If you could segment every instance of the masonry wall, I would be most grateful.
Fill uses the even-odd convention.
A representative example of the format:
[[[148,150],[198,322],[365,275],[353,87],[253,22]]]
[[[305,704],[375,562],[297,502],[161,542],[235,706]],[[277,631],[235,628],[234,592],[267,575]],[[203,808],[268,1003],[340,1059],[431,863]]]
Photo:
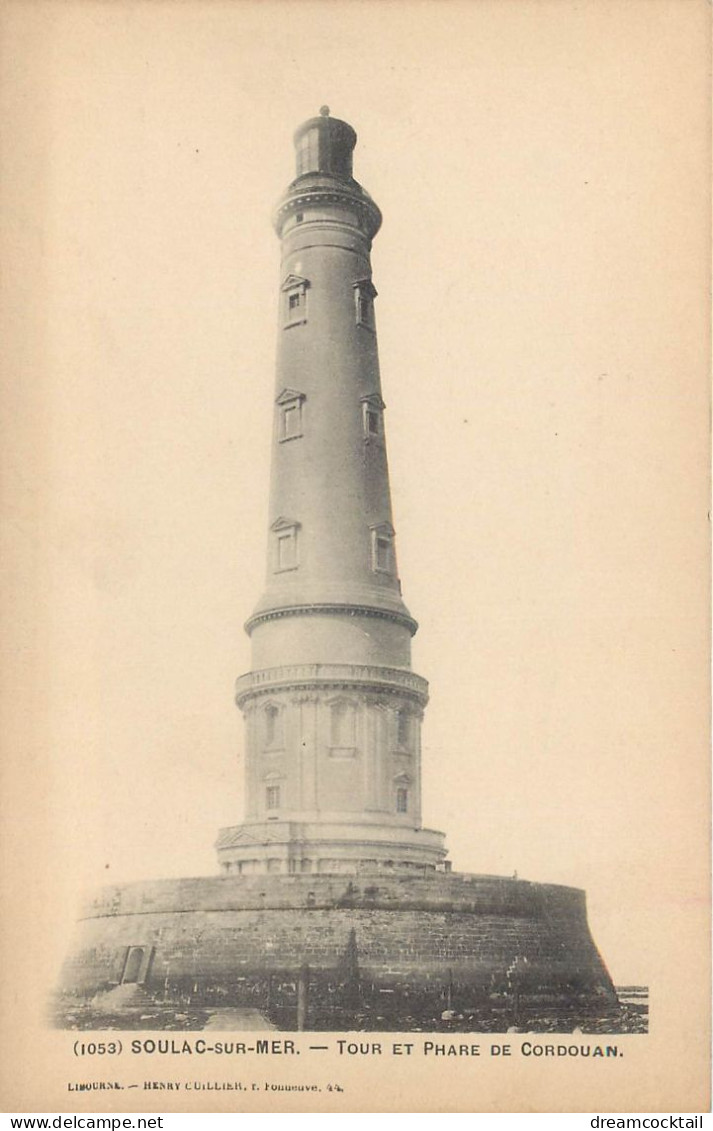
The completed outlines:
[[[515,969],[523,993],[539,998],[615,1000],[612,984],[589,933],[583,892],[573,889],[494,877],[456,875],[411,877],[263,876],[222,877],[135,884],[105,889],[88,904],[61,980],[64,991],[86,994],[118,984],[125,972],[129,948],[142,947],[151,957],[142,980],[148,990],[158,992],[168,987],[240,997],[274,977],[292,979],[306,962],[316,979],[339,982],[349,946],[356,949],[360,978],[376,988],[406,991],[441,990],[451,981],[465,996],[502,992]]]

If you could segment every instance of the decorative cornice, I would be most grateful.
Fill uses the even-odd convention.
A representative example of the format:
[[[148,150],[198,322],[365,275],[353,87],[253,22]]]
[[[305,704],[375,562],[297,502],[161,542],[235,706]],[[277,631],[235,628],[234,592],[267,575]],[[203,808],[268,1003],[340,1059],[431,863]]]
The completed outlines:
[[[402,771],[393,776],[393,782],[400,784],[409,785],[413,783],[413,778],[406,771]]]
[[[271,531],[276,532],[283,530],[294,530],[299,529],[301,525],[299,521],[280,516],[271,524],[270,529]]]
[[[307,278],[293,274],[288,274],[281,284],[281,290],[286,291],[296,289],[300,289],[304,290],[310,286],[310,282]]]
[[[377,393],[365,394],[360,399],[360,403],[369,405],[381,410],[385,409],[386,405],[381,396]]]
[[[378,292],[371,279],[369,277],[364,279],[358,280],[352,284],[354,289],[357,289],[372,299],[378,296]]]
[[[356,604],[311,603],[302,605],[286,606],[255,613],[246,621],[244,627],[249,636],[257,625],[264,622],[290,616],[321,615],[365,616],[388,620],[406,627],[413,637],[418,628],[418,622],[407,614],[378,607]]]
[[[277,404],[282,405],[298,401],[303,402],[306,398],[306,394],[291,388],[285,387],[276,399]]]
[[[310,205],[345,204],[356,209],[370,239],[374,236],[381,226],[382,218],[381,211],[371,199],[347,184],[324,186],[314,185],[301,191],[292,187],[285,199],[278,205],[274,217],[274,228],[280,236],[283,224],[288,216]]]
[[[297,692],[306,688],[312,692],[337,690],[380,695],[395,695],[412,699],[422,708],[428,700],[428,682],[415,673],[402,669],[370,665],[342,664],[305,664],[300,665],[287,665],[244,674],[236,680],[235,701],[241,709],[257,697],[273,695],[277,691]]]

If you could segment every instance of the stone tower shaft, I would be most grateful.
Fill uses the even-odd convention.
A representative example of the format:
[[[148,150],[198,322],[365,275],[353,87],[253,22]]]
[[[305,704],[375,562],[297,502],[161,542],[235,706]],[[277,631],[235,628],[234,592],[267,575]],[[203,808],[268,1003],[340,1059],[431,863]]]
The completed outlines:
[[[252,671],[237,681],[236,700],[246,718],[246,823],[221,832],[217,851],[224,870],[310,872],[434,869],[445,857],[442,834],[421,828],[420,726],[428,684],[411,670],[410,642],[417,627],[401,597],[387,464],[384,412],[378,358],[370,244],[382,221],[378,207],[352,176],[353,129],[324,110],[296,131],[297,175],[278,204],[274,223],[282,248],[278,302],[277,354],[266,580],[264,592],[246,626],[252,641]]]

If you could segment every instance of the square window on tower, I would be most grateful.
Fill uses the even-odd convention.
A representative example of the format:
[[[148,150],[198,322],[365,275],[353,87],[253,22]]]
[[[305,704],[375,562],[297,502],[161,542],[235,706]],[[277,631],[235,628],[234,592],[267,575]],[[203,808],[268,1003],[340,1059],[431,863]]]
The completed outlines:
[[[301,434],[300,421],[300,408],[299,404],[293,404],[284,407],[283,414],[283,438],[288,439],[293,438]]]
[[[398,788],[396,792],[396,811],[399,813],[408,813],[408,790],[405,788]]]
[[[330,703],[329,718],[329,750],[331,757],[342,758],[354,757],[356,753],[357,737],[357,712],[356,705],[350,700],[340,699]]]
[[[273,546],[273,566],[274,572],[279,572],[297,569],[299,564],[298,557],[298,536],[299,524],[286,518],[279,518],[272,524],[271,532],[274,539]]]
[[[368,441],[375,440],[383,436],[383,416],[384,402],[378,394],[370,394],[361,399],[362,407],[363,431],[364,439]]]
[[[278,535],[277,545],[278,549],[277,562],[277,569],[282,571],[296,568],[296,541],[293,532],[289,532]]]
[[[357,301],[357,321],[359,325],[365,325],[372,329],[373,323],[373,300],[367,295],[359,293]]]
[[[354,283],[356,324],[373,332],[375,332],[374,299],[378,294],[370,279],[362,279]]]
[[[266,789],[266,810],[276,810],[280,808],[280,786],[268,786]]]

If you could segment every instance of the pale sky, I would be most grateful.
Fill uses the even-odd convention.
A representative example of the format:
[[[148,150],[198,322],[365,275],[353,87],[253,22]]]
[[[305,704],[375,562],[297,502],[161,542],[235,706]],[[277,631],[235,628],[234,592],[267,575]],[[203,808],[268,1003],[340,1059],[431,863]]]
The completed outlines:
[[[707,270],[705,33],[676,3],[515,3],[411,4],[386,3],[38,5],[42,48],[16,81],[30,124],[19,153],[43,206],[28,242],[43,277],[42,339],[23,372],[41,426],[35,448],[41,471],[40,621],[46,677],[40,701],[48,731],[26,815],[64,903],[56,935],[63,946],[80,889],[108,881],[213,873],[216,830],[242,817],[242,721],[232,702],[232,681],[251,664],[243,623],[260,594],[263,578],[279,256],[270,210],[293,175],[292,131],[325,102],[358,131],[354,173],[385,213],[372,256],[391,479],[404,598],[421,626],[414,642],[414,669],[432,685],[424,726],[424,823],[446,832],[453,868],[586,888],[592,933],[616,982],[655,982],[669,965],[673,930],[694,930],[705,887],[706,753]]]

